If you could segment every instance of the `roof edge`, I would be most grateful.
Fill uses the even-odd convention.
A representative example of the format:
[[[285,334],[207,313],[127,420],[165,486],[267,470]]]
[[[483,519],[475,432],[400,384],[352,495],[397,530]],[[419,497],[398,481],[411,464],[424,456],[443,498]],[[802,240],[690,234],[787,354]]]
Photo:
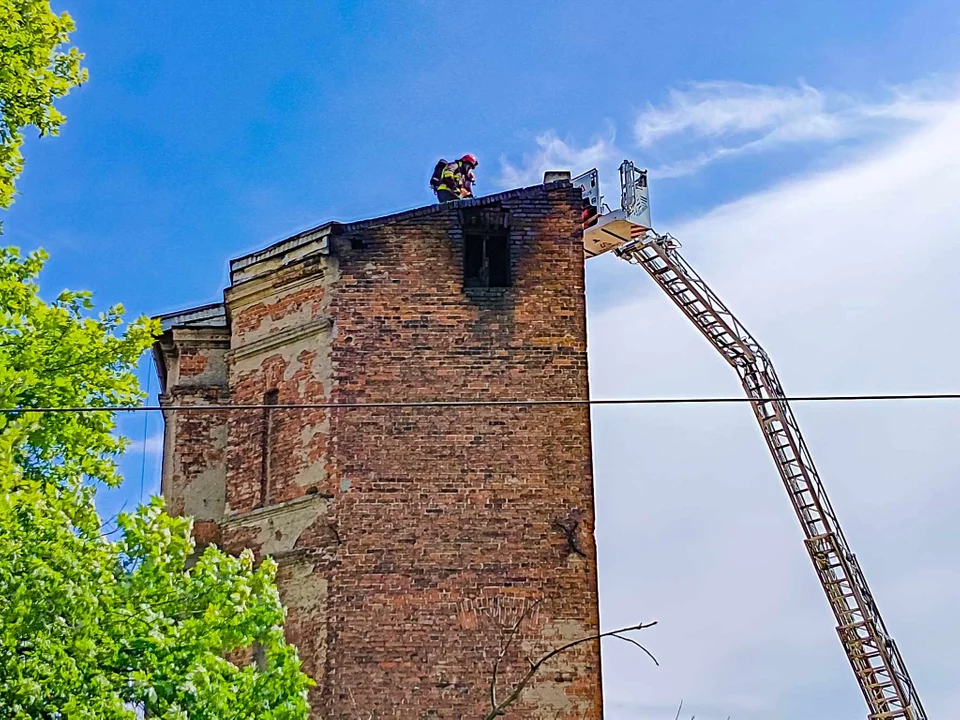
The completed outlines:
[[[552,182],[522,187],[480,197],[433,204],[370,219],[341,224],[336,223],[342,228],[342,232],[346,232],[432,214],[451,208],[464,208],[480,206],[490,203],[522,196],[528,194],[532,191],[544,191],[566,186],[572,187],[572,183],[568,180],[559,180]]]
[[[573,187],[570,180],[562,179],[551,182],[522,187],[480,197],[423,206],[369,219],[345,223],[329,221],[276,242],[262,249],[231,259],[229,263],[231,275],[252,265],[302,247],[310,243],[333,235],[429,215],[453,208],[470,208],[522,196],[535,191],[541,192],[564,187]]]
[[[218,302],[154,316],[153,319],[160,320],[161,328],[164,332],[175,327],[191,326],[198,327],[227,327],[225,306],[222,302]]]
[[[323,239],[340,231],[341,224],[335,221],[330,221],[315,227],[306,230],[276,242],[262,249],[229,260],[229,267],[231,275],[263,260],[267,260],[315,241]]]

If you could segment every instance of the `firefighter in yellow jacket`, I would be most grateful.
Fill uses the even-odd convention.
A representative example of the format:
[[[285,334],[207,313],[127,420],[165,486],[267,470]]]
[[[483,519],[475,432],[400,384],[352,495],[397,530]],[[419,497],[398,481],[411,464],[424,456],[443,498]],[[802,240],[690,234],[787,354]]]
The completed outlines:
[[[436,186],[436,193],[440,203],[473,197],[472,187],[475,180],[474,170],[479,163],[475,155],[467,154],[458,160],[445,165],[440,175],[439,182]]]

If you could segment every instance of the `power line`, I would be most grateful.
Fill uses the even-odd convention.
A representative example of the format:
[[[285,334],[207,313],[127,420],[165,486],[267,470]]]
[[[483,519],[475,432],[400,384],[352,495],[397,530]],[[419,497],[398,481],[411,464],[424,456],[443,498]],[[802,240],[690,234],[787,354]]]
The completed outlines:
[[[657,405],[750,403],[758,401],[750,397],[730,397],[621,398],[595,399],[532,399],[498,400],[364,402],[265,404],[160,405],[132,407],[104,406],[17,408],[0,408],[0,413],[7,415],[27,412],[46,413],[62,413],[113,412],[120,413],[143,412],[229,412],[257,410],[370,409],[401,408],[458,408],[481,407]],[[884,401],[960,400],[960,393],[870,394],[844,395],[804,395],[782,398],[785,402],[839,402]]]

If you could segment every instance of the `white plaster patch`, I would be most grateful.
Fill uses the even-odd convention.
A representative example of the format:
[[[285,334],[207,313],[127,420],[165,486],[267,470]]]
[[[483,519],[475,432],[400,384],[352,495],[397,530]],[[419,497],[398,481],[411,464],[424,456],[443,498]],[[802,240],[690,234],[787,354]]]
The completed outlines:
[[[309,487],[324,482],[328,476],[325,464],[322,460],[310,464],[299,472],[293,480],[299,487]]]
[[[190,483],[185,486],[183,493],[185,514],[192,516],[197,520],[218,520],[222,519],[225,507],[226,495],[225,466],[221,463],[216,466],[207,469],[194,477]]]
[[[193,478],[183,489],[184,513],[193,517],[197,520],[222,520],[225,511],[226,501],[226,468],[221,454],[221,460],[215,462]],[[217,425],[210,429],[209,442],[211,451],[223,453],[227,442],[227,425]],[[183,477],[183,469],[180,454],[174,456],[176,463],[175,473]]]
[[[287,504],[272,507],[245,515],[238,524],[242,527],[252,527],[260,530],[256,541],[260,546],[261,554],[270,555],[288,552],[294,549],[296,542],[300,536],[317,518],[326,513],[326,503],[317,502],[314,496],[306,500],[298,499]]]
[[[525,690],[522,700],[536,708],[534,716],[548,720],[554,720],[558,717],[564,717],[575,711],[574,717],[584,717],[589,708],[589,704],[581,698],[574,707],[573,699],[566,691],[567,684],[550,681],[545,681],[542,677],[533,681]],[[549,674],[547,668],[542,668],[541,673]]]
[[[305,426],[301,429],[300,438],[302,446],[306,447],[310,447],[315,437],[319,434],[329,434],[329,417],[325,417],[320,423]]]
[[[287,582],[283,583],[281,594],[282,603],[286,606],[308,611],[326,604],[328,585],[327,580],[314,572],[314,564],[310,562],[299,562],[292,568]]]

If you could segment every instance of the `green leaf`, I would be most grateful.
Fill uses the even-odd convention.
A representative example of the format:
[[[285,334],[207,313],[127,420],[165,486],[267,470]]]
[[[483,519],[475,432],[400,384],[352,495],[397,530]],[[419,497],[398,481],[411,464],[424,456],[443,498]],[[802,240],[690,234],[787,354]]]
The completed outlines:
[[[139,707],[151,717],[196,720],[305,720],[309,711],[305,693],[313,683],[301,670],[297,653],[283,638],[284,611],[274,584],[276,565],[269,559],[257,566],[250,552],[233,558],[210,546],[197,558],[189,519],[167,515],[159,498],[117,518],[118,533],[106,534],[94,504],[97,486],[121,482],[116,462],[126,442],[114,434],[114,413],[30,412],[41,407],[133,407],[144,399],[133,371],[160,328],[145,317],[124,326],[121,307],[91,318],[91,294],[64,292],[50,305],[40,298],[38,275],[47,256],[37,252],[24,257],[13,248],[0,251],[0,408],[15,410],[0,421],[0,643],[0,718],[134,719]],[[262,669],[249,662],[255,642],[266,651],[267,663]]]
[[[63,49],[69,41],[69,34],[76,28],[68,13],[54,14],[46,0],[0,0],[0,209],[13,203],[16,180],[23,168],[21,149],[25,129],[29,126],[36,128],[41,136],[56,135],[66,118],[54,107],[54,102],[87,79],[87,70],[81,67],[83,56],[76,48]]]

